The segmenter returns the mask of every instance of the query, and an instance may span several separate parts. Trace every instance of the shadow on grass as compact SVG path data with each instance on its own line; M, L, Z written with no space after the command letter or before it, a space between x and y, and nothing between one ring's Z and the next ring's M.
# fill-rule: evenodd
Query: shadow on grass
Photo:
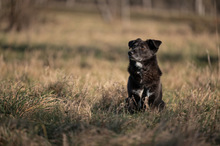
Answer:
M31 52L37 50L42 51L43 54L45 54L45 50L47 53L54 54L60 53L63 55L61 55L63 59L67 60L77 56L86 57L92 56L93 57L97 59L101 59L110 61L125 60L127 59L127 50L124 50L120 48L118 48L114 46L107 46L107 49L102 49L98 47L94 46L70 46L62 45L42 44L31 44L25 43L21 44L11 43L7 43L3 41L0 41L0 50L6 51L7 50L8 50L16 54L23 54L27 52ZM22 59L20 56L19 59Z
M162 62L166 62L175 63L181 62L185 59L184 58L183 54L179 53L164 53L158 56L160 61Z
M204 55L197 55L193 57L193 59L197 65L203 67L209 65L209 62L208 57L205 53ZM218 63L219 59L217 55L212 55L208 56L210 57L210 62L212 66L216 66Z
M22 52L34 50L39 49L46 49L48 46L45 44L29 45L31 44L26 43L18 44L14 43L10 44L2 41L0 41L0 48L3 50L9 50L17 52Z
M187 61L191 62L191 61L195 63L196 66L200 67L204 67L209 66L209 63L207 54L203 54L199 55L200 54L195 54L191 56L187 55L184 55L180 53L162 53L162 54L158 56L160 62L165 63L169 63L173 64L174 63L189 62ZM217 55L213 55L213 54L209 56L210 58L211 67L212 66L217 66L218 62L218 60L219 60Z

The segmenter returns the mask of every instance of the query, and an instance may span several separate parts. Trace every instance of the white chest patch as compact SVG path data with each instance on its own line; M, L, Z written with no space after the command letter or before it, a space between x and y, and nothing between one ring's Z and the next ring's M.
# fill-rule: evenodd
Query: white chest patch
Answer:
M150 92L150 90L147 90L147 97L150 97L153 93L154 92Z
M142 63L138 62L136 62L135 66L139 68L142 68L143 67Z

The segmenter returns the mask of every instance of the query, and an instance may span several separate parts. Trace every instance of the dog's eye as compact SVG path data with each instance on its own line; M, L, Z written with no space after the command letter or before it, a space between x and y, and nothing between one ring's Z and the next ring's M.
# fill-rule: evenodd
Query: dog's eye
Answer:
M144 46L142 45L141 44L139 48L142 50L144 50Z

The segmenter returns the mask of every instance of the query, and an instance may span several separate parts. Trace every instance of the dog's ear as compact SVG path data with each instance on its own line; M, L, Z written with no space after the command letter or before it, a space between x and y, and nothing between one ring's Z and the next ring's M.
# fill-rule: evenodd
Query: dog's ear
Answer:
M132 47L135 42L136 41L132 40L130 41L129 41L128 45L130 50L131 47L132 49Z
M154 40L150 39L145 42L147 42L150 49L155 53L158 51L159 47L160 46L162 42L159 40Z

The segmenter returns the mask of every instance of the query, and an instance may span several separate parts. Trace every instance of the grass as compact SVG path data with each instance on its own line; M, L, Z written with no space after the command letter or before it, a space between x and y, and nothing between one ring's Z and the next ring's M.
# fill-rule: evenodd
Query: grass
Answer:
M220 94L219 75L217 66L218 60L216 46L219 42L214 35L206 32L194 33L187 21L183 20L177 22L171 19L154 19L150 17L140 16L147 19L136 18L132 16L130 25L125 27L117 20L111 24L104 23L99 15L66 11L62 12L53 10L39 15L40 19L49 19L44 23L38 22L26 31L18 32L0 33L0 105L0 145L128 145L220 145L220 120L219 111L220 103L219 98ZM158 53L159 64L163 73L162 79L163 87L163 98L167 107L163 112L151 111L130 115L124 107L124 101L127 96L126 82L128 77L127 68L128 63L127 54L127 42L138 37L145 39L150 38L161 39L163 43ZM211 65L207 60L210 58Z

